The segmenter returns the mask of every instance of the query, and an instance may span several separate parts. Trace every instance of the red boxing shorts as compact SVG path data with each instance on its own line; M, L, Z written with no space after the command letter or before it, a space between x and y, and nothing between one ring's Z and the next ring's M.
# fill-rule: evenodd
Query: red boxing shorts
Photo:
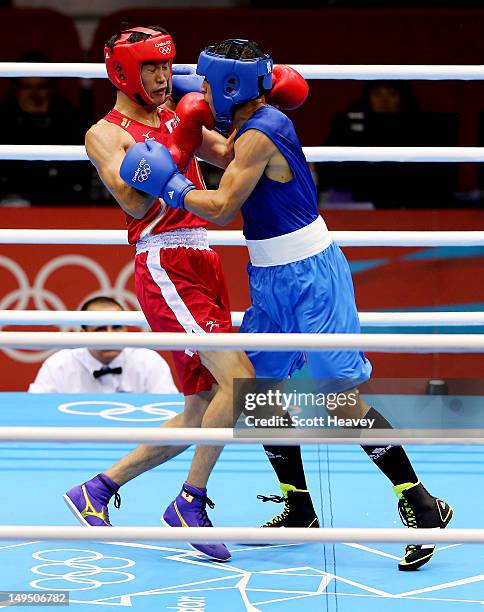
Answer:
M156 332L225 333L232 331L231 314L226 283L218 254L211 249L199 249L180 246L173 248L153 248L135 255L135 287L138 300L151 329ZM210 372L203 366L197 353L188 354L182 351L174 351L173 356L184 396L211 389L216 381Z

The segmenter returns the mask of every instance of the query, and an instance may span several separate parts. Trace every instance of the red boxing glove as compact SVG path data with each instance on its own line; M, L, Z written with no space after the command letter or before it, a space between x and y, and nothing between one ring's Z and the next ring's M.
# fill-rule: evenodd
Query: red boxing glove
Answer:
M293 110L299 108L305 101L308 95L309 89L308 85L304 77L291 67L286 65L274 65L272 76L272 88L268 97L268 102L272 105L282 110Z
M197 92L191 92L182 97L176 108L176 113L180 121L175 128L173 134L173 141L169 148L169 150L180 172L185 171L192 157L198 150L202 143L203 137L202 130L203 126L210 130L214 128L215 124L215 119L209 106L204 98L204 94Z

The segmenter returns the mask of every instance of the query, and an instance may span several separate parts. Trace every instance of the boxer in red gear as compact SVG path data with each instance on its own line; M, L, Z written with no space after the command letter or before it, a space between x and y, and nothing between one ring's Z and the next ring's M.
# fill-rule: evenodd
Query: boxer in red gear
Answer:
M126 215L129 244L136 246L135 281L138 300L153 331L205 333L220 333L231 331L231 317L225 280L217 254L209 248L206 236L206 222L188 212L167 207L162 200L142 193L127 185L119 176L119 170L127 150L136 142L155 140L167 146L177 157L177 165L199 189L204 189L203 179L194 152L218 167L226 167L233 157L232 150L222 136L204 127L213 128L213 116L202 95L189 94L180 101L175 112L169 98L172 89L171 66L175 51L172 38L159 28L133 28L111 38L104 51L109 78L118 90L115 107L86 133L86 150L101 179ZM170 427L229 427L233 425L232 403L232 382L234 378L253 378L254 371L245 353L235 351L194 353L189 350L174 353L174 360L185 397L185 410L164 425ZM141 445L96 477L65 493L65 500L80 522L89 525L109 525L108 503L113 495L117 506L119 487L141 474L165 462L185 450L181 447ZM167 510L176 504L190 526L211 526L206 511L206 483L222 447L198 446L189 473L181 493ZM209 557L225 561L231 556L224 544L194 546ZM279 78L279 103L283 103L286 78Z
M101 179L126 215L129 243L136 247L135 283L138 300L153 331L199 333L224 333L232 330L227 288L217 253L209 248L205 221L185 211L173 211L159 198L144 194L123 182L119 170L127 150L136 142L156 140L177 154L180 167L199 189L205 189L198 162L192 157L196 151L215 166L226 167L232 158L232 151L222 136L203 127L213 127L213 117L201 94L192 94L181 102L177 114L167 102L171 91L171 69L175 48L171 36L160 28L132 28L111 38L104 50L109 79L118 89L114 108L86 133L86 150ZM184 411L163 425L169 427L232 427L234 419L233 378L249 379L254 377L254 371L245 353L240 351L205 351L197 353L187 349L173 354L185 398ZM108 503L112 495L118 496L118 488L137 476L179 454L184 447L141 445L96 477L69 490L63 497L80 522L90 525L109 525ZM176 505L189 526L211 526L206 510L206 483L223 447L198 446L181 493L169 507ZM230 560L230 553L223 544L196 544L195 548L210 557L222 561Z

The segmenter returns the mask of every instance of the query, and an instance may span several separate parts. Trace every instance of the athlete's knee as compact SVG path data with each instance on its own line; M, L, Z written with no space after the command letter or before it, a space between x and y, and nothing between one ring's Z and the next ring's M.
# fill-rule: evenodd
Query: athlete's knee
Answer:
M227 352L207 352L201 353L201 358L202 362L209 370L215 378L220 387L226 391L233 389L234 379L251 379L255 378L255 372L251 363L245 353L236 351L229 351Z
M245 353L236 353L236 357L237 361L236 369L234 374L234 378L243 378L252 379L256 376L254 367L248 358Z
M233 397L233 392L231 388L226 388L219 387L213 401L204 416L203 421L203 427L233 427L238 415L234 406Z

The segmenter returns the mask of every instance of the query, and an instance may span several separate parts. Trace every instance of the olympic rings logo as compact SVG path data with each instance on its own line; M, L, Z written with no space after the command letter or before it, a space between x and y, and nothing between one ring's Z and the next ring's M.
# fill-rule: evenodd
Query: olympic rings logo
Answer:
M146 181L151 173L151 168L149 164L145 164L139 168L137 174L136 181L141 182Z
M17 288L0 297L0 310L6 309L27 310L31 299L35 310L69 310L61 297L46 287L49 278L63 268L72 266L83 269L92 275L97 286L93 291L86 295L75 309L79 308L82 303L100 294L111 296L125 307L138 309L139 307L135 294L127 289L127 285L133 275L133 265L131 261L122 268L113 284L105 270L99 263L88 257L76 254L55 257L44 264L39 270L32 284L23 268L15 261L0 254L0 269L6 270L15 280ZM43 361L53 352L52 350L38 351L26 351L4 348L3 352L11 358L24 363L34 363ZM71 331L77 329L75 325L58 326L60 331Z
M135 406L131 404L123 402L105 401L79 401L64 403L58 406L58 410L63 413L68 414L87 416L96 416L104 419L125 422L160 422L167 421L177 415L177 412L163 407L166 406L185 405L181 401L153 403L141 406ZM88 407L92 407L91 411Z
M31 587L41 590L72 591L81 591L95 589L105 585L125 583L136 579L133 574L122 570L132 567L136 564L133 560L121 557L107 556L95 551L79 549L61 549L44 550L31 554L34 559L47 562L32 567L31 571L35 574L48 577L34 580L30 583ZM73 557L73 553L80 553Z
M159 52L166 55L171 54L172 48L171 43L167 42L161 42L155 44L155 48L158 48Z

